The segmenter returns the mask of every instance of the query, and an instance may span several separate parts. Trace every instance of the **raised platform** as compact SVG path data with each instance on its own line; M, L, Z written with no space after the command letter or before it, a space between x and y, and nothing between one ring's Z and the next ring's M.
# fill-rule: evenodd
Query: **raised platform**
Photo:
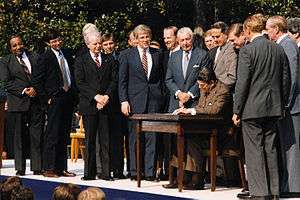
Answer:
M27 167L26 176L22 177L24 185L32 188L35 193L37 200L50 199L53 190L59 183L73 183L81 186L83 189L88 186L93 186L101 188L106 193L107 199L131 200L135 199L140 200L161 199L163 200L182 199L217 200L236 200L236 194L242 190L239 188L227 188L217 187L216 192L211 192L208 185L206 185L207 189L199 191L190 191L184 190L183 192L179 193L177 189L164 189L161 185L167 183L166 181L154 182L142 181L139 189L136 182L128 180L130 179L110 181L99 180L91 181L83 181L80 179L83 175L83 160L79 159L76 163L68 161L68 167L69 171L76 173L76 177L68 178L70 177L48 178L41 176L32 175L32 173L29 169L30 164L27 160ZM15 176L14 164L14 160L3 160L3 167L1 170L1 179L7 176Z

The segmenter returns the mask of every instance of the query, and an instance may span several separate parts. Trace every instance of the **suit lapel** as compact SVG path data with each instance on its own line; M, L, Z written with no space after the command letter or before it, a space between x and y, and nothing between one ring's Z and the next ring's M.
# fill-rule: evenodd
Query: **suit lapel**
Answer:
M185 79L187 80L191 72L193 67L195 64L197 60L197 55L196 55L198 51L196 50L198 49L193 49L191 53L191 57L189 62L188 65Z
M177 63L177 69L182 80L184 82L183 70L182 61L183 56L183 52L180 48L179 52L180 50L180 53L176 55L179 55L175 57L176 61L175 59L175 63Z
M228 47L228 46L226 43L220 51L216 61L214 64L214 70L223 56L225 51Z
M159 66L159 58L158 56L153 50L149 49L150 54L152 59L152 66L149 78L149 81L152 75L152 71L153 72L155 71L155 67Z
M139 52L137 48L138 47L135 47L134 52L133 58L135 58L135 62L133 63L137 63L136 66L138 71L140 71L140 72L144 77L147 81L147 77L144 71L141 60Z
M13 57L13 64L12 62L13 66L17 67L20 72L22 73L24 78L28 81L30 81L27 76L23 68L23 67L19 62L16 56L14 54Z

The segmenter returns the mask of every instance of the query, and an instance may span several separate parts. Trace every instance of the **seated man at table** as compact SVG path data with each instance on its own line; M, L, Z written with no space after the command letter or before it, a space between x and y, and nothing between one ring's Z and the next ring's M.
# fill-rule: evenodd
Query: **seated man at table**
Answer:
M190 114L194 115L199 114L218 114L223 115L225 120L231 121L232 105L232 97L229 88L225 84L220 81L216 79L215 73L208 68L205 67L200 70L198 77L198 82L201 95L198 103L196 107L192 108L186 108L182 107L174 111L174 114ZM204 140L200 137L193 135L187 135L186 142L186 147L185 168L185 178L184 189L188 190L189 189L195 190L200 189L204 189L204 181L205 161L203 158L203 149L208 149L208 141ZM177 183L178 182L174 181L169 184L163 186L166 188L173 188L177 187ZM177 157L173 155L171 162L171 166L177 167Z

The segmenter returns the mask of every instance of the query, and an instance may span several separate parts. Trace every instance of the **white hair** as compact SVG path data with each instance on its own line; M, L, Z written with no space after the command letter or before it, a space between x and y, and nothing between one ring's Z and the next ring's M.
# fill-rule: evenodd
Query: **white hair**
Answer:
M85 44L88 45L91 41L92 39L97 38L101 38L101 35L99 31L93 31L86 33L86 35L84 37Z
M98 28L96 27L97 26L91 23L88 23L83 27L82 32L83 37L86 37L84 36L90 32L97 31L98 31Z
M180 37L182 35L186 35L187 34L191 36L193 39L193 31L188 27L184 27L180 29L179 29L177 33L177 37Z

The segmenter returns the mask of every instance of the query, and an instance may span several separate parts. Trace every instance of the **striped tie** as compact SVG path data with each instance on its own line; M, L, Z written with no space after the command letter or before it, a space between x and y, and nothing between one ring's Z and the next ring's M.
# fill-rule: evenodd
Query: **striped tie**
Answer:
M147 77L148 73L148 65L146 53L146 49L143 50L142 60L142 64L144 71Z
M98 58L99 56L99 54L97 53L94 54L95 58L95 62L98 68L102 67L101 66L101 64Z

